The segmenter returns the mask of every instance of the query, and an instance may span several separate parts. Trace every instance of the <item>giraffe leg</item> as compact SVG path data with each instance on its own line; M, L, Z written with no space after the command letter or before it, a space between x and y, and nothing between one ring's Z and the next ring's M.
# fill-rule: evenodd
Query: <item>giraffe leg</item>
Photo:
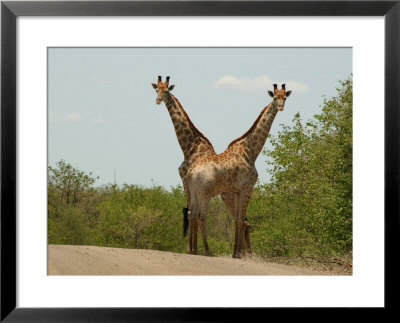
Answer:
M189 244L190 246L190 253L193 254L197 254L197 239L198 223L197 219L198 209L197 204L192 199L192 206L189 218L190 220L190 227L191 235Z
M240 218L237 225L237 243L236 254L236 258L240 258L244 255L243 252L244 233L243 219Z
M193 221L192 228L193 226L192 233L192 254L197 255L197 237L198 225L198 221L197 219L193 219L192 223Z
M238 222L239 221L235 220L235 198L234 193L224 192L225 193L221 193L221 198L224 203L229 211L232 215L234 219L235 234L234 247L234 254L237 249L238 235L238 226L237 228ZM250 225L247 221L247 219L246 219L245 240L247 246L247 250L251 255L252 251L249 231L250 229Z
M187 253L190 254L192 253L192 240L193 222L189 213L188 218L189 223L188 228L188 240L187 249Z
M236 218L234 220L235 239L234 242L234 248L233 255L232 255L235 259L236 255L237 246L238 238L238 222Z
M247 218L245 218L246 223L245 234L245 238L247 246L247 252L250 254L252 254L252 250L250 240L250 236L249 234L251 226L250 225L247 220Z
M183 219L183 235L185 238L189 225L190 210L191 204L190 191L188 186L187 169L187 161L183 161L178 170L183 184L183 187L186 198L186 206L183 211L184 214ZM187 251L189 253L190 253L188 249ZM190 235L190 231L189 229L189 233Z
M237 251L236 251L240 256L241 257L245 255L244 243L245 239L245 222L244 218L241 217L239 221L238 222L238 236Z
M199 215L200 216L199 220L203 243L204 250L204 254L205 256L209 256L209 249L207 241L206 230L206 222L205 222L207 210L208 208L209 200L204 200L201 207L201 211Z
M198 228L200 220L195 218L191 220L191 235L190 239L188 243L189 245L188 249L191 251L187 252L191 254L197 255L197 244L198 240L197 236L198 232Z
M250 192L246 192L241 195L240 208L240 219L238 222L238 241L237 250L240 254L245 255L245 240L248 244L248 248L251 250L249 234L248 235L248 240L246 237L246 231L248 228L248 222L246 216L247 207L250 199L251 194L251 190Z
M189 254L197 254L197 235L198 227L197 220L194 216L190 215L189 216L189 228L187 252Z
M190 208L188 212L189 214L189 227L190 237L188 240L188 253L193 254L197 254L197 243L198 221L198 214L200 210L197 195L195 192L190 192L192 191L187 190L188 194L187 197L190 201Z
M203 241L204 253L205 256L209 256L209 249L207 241L205 225L205 219L203 216L200 220L200 227Z
M235 194L234 212L235 214L234 218L235 226L235 240L234 249L232 257L235 258L241 258L240 250L241 246L241 242L240 236L242 232L240 225L240 217L239 219L241 207L240 206L241 201L240 194Z
M237 222L235 216L235 197L234 193L228 192L224 192L220 194L220 195L223 202L232 216L234 221L235 235L234 246L234 250L236 250L237 244L237 229L236 231L237 226Z

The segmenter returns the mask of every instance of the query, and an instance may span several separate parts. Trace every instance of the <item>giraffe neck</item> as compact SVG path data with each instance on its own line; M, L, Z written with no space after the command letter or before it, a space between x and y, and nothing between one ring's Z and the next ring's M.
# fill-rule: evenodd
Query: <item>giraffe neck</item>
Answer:
M214 151L212 144L209 141L194 125L178 100L170 92L168 98L164 101L170 115L175 131L178 141L184 155L185 160L188 160L195 152L195 146L201 145L203 150L207 150Z
M262 111L254 124L254 127L247 137L248 146L251 153L252 160L255 162L263 147L266 141L271 128L273 122L277 114L278 110L273 101L266 107Z
M249 150L249 157L250 161L254 163L258 156L267 138L273 121L278 111L278 110L273 101L263 109L258 117L249 130L243 135L232 142L230 144L228 148L236 144L242 145L246 146L246 151Z

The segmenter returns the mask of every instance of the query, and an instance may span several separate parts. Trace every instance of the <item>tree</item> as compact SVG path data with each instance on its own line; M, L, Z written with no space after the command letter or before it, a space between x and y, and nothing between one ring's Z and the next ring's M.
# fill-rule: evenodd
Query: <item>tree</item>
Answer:
M71 164L67 163L63 160L56 163L57 168L48 167L48 188L49 202L59 206L66 205L76 205L80 198L82 193L87 189L91 187L99 177L92 177L92 171L88 174L71 166Z
M350 78L341 83L341 87L337 89L338 96L324 100L321 114L315 116L311 121L304 123L299 112L294 117L292 126L283 126L276 136L271 136L272 149L262 152L269 157L268 164L268 170L271 175L271 183L264 186L269 202L267 217L268 228L264 227L275 240L270 245L279 245L280 254L296 256L310 255L317 256L338 255L350 253L352 249L352 79ZM266 245L270 243L265 236L259 235Z

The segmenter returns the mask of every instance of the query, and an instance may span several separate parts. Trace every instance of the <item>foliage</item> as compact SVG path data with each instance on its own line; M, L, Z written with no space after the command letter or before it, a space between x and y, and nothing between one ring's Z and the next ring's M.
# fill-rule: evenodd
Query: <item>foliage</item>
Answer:
M95 182L95 178L91 177L92 173L87 174L73 167L68 163L61 159L57 164L57 168L48 167L48 181L49 199L52 204L58 204L59 206L66 205L76 205L76 204L88 188Z
M314 116L314 119L304 124L299 113L295 115L292 126L282 126L277 136L270 138L273 149L263 152L271 158L268 162L272 182L264 187L266 198L270 204L267 208L268 213L264 215L260 232L269 233L255 237L258 247L264 249L266 245L271 245L270 254L279 256L302 257L308 256L319 257L345 255L352 252L352 79L340 83L342 87L338 89L338 96L330 99L325 99L321 114Z

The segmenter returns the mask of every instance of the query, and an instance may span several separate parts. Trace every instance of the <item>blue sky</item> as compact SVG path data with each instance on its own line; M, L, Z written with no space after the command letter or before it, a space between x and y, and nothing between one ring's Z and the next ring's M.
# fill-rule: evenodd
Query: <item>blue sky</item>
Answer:
M285 110L278 113L270 133L275 134L280 128L280 124L291 125L294 114L299 111L304 121L319 113L324 96L329 97L334 96L340 80L348 78L352 72L352 48L49 48L48 53L48 162L52 167L60 158L85 171L91 171L98 176L97 185L113 183L115 172L117 184L134 184L150 186L154 183L168 188L182 183L177 170L183 158L170 118L164 103L155 105L156 94L150 83L156 83L158 75L171 77L170 83L175 85L173 93L179 100L194 124L212 143L217 153L222 152L230 142L240 136L249 129L261 111L271 100L267 93L272 87L272 83L287 83L286 88L293 91L286 103ZM262 183L268 181L264 156L260 155L255 163ZM268 139L263 148L271 148Z

